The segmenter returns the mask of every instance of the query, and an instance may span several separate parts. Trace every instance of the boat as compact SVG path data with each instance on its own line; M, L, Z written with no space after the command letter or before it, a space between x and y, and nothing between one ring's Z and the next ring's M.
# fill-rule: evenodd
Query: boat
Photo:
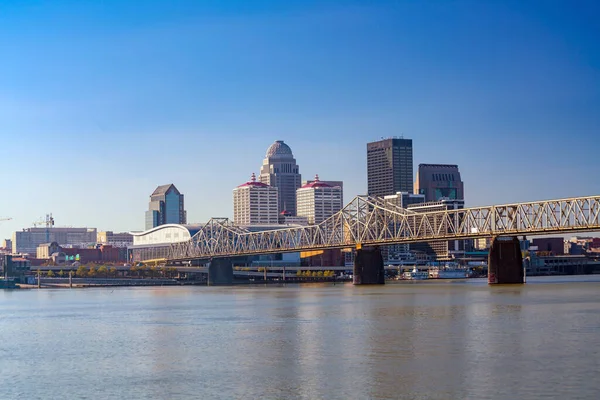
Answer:
M420 271L416 266L410 271L404 272L402 275L403 279L408 280L421 280L428 279L430 274L426 271Z
M470 274L470 270L465 268L461 268L456 265L449 263L443 266L438 266L429 268L429 277L435 279L461 279L468 278Z

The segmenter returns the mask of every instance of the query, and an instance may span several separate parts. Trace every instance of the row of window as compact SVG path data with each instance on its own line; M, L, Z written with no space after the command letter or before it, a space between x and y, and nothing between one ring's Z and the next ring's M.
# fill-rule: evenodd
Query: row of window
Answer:
M435 181L455 181L455 177L454 174L437 173L433 173L435 174L432 174L432 180Z

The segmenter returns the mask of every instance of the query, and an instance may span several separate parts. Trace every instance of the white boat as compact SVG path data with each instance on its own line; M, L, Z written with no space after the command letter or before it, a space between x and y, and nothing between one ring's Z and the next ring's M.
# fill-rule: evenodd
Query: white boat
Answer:
M410 280L421 280L428 279L430 274L426 271L420 271L416 266L410 271L404 272L402 276L403 276L403 279Z
M439 279L463 279L469 277L469 269L461 268L456 265L453 265L449 263L444 266L435 267L429 268L429 274L430 278Z

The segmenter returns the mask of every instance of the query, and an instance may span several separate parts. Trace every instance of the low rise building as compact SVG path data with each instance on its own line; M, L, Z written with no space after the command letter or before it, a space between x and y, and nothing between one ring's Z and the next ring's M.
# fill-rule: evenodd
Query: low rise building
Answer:
M133 236L130 232L125 232L115 233L111 231L101 231L97 233L97 244L110 245L116 247L127 247L133 244Z
M12 250L13 254L25 254L36 255L36 250L39 245L45 243L50 243L55 242L62 246L67 245L72 245L85 246L95 244L97 239L97 232L96 228L82 228L60 227L34 228L25 229L13 233L12 240Z

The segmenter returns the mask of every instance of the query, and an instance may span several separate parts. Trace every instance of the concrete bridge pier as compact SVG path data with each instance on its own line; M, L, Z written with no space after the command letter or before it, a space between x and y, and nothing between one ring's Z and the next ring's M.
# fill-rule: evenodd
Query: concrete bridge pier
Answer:
M233 285L233 262L231 258L213 258L210 262L208 268L208 277L207 282L208 286L223 285Z
M488 284L524 284L524 272L522 255L519 241L517 237L494 237L489 251L488 262Z
M356 250L353 272L353 285L378 284L385 284L385 276L384 263L380 248L377 246L372 247L365 247Z

